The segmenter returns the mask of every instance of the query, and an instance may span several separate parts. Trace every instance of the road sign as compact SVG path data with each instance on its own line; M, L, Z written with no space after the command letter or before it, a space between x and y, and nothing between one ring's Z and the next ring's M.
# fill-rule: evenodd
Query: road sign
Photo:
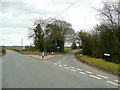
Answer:
M104 53L104 56L110 56L110 54L106 53Z
M59 49L61 47L56 47Z

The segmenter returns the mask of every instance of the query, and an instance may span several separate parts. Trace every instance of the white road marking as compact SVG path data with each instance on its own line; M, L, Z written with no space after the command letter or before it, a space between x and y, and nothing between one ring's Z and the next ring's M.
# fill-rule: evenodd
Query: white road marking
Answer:
M61 59L61 60L65 59L67 56L66 56Z
M63 67L66 69L71 69L68 67Z
M75 68L76 67L68 66L71 68Z
M54 65L57 65L57 63L54 63Z
M97 75L97 76L107 79L109 77L101 75Z
M116 80L113 81L118 82L120 82L120 81Z
M58 61L58 63L62 62L60 61L62 60Z
M85 74L87 73L81 72L78 73Z
M98 77L93 75L88 75L92 77L100 80L101 78Z
M119 85L116 83L111 81L107 81L107 82L117 86L120 86L120 85Z
M63 57L61 60L60 60L56 63L61 63L63 59L64 59L68 56Z
M58 65L58 66L63 67L62 65Z
M62 66L69 66L67 65L63 64L65 65Z
M91 74L93 73L89 71L85 71L86 73Z
M79 68L78 68L75 69L81 71L83 70Z
M75 69L71 69L69 70L76 71Z
M65 56L62 60L66 58Z

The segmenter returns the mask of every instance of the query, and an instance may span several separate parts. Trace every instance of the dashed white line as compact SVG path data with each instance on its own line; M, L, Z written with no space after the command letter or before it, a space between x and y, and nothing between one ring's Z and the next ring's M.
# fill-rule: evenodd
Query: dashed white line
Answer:
M79 68L78 68L75 69L81 71L83 70Z
M91 74L93 73L89 71L85 71L86 73Z
M70 66L68 67L73 68L74 68L76 67Z
M62 60L58 61L58 63L62 62L60 61Z
M61 63L63 59L64 59L68 56L63 57L61 60L60 60L56 63Z
M62 60L66 58L65 56Z
M107 82L117 86L120 86L120 85L119 85L116 83L111 81L107 81Z
M66 56L61 59L61 60L65 59L67 56Z
M75 69L71 69L69 70L76 71Z
M87 73L81 72L78 73L85 74Z
M107 79L109 77L101 75L97 75L97 76Z
M66 69L71 69L68 67L63 67Z
M54 63L54 65L57 65L57 63Z
M62 65L58 65L58 66L63 67Z
M69 65L64 65L66 64L62 65L65 66L65 67Z
M88 75L92 77L100 80L101 78L98 77L93 75Z

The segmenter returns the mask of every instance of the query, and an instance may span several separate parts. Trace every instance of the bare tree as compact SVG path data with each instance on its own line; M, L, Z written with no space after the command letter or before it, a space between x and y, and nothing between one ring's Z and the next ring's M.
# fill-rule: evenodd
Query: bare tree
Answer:
M103 21L102 23L103 23L109 26L111 29L112 30L116 45L116 48L119 49L120 49L120 43L118 39L119 36L120 38L120 36L117 35L118 31L117 30L119 29L120 25L120 1L114 1L108 2L110 1L106 1L104 2L103 3L103 8L101 9L97 9L97 10L99 13Z

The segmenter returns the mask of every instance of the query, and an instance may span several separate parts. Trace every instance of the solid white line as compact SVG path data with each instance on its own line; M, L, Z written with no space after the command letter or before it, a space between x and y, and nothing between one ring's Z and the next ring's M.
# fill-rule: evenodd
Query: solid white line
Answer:
M76 69L82 71L82 69L78 68Z
M92 77L100 80L101 78L98 77L93 75L88 75Z
M75 69L71 69L69 70L76 71Z
M91 74L93 73L89 71L85 71L86 73Z
M85 74L87 73L81 72L78 73Z
M101 75L97 75L97 76L107 79L109 77Z
M107 81L107 82L112 84L118 86L120 86L120 85L118 85L118 84L111 81Z
M63 67L66 69L71 69L68 67Z

